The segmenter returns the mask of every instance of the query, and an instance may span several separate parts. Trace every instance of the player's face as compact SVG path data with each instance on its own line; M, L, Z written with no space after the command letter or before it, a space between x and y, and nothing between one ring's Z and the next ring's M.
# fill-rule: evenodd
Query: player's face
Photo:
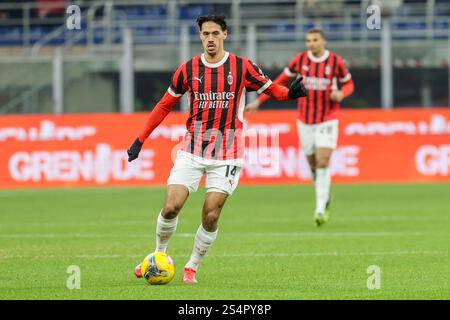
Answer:
M223 43L227 36L227 31L223 31L219 25L214 22L209 21L202 24L202 28L200 31L200 36L204 50L211 56L215 56L215 55L223 50Z
M320 33L308 33L306 36L306 45L308 49L309 50L315 55L320 54L324 51L326 43L325 39L322 37Z

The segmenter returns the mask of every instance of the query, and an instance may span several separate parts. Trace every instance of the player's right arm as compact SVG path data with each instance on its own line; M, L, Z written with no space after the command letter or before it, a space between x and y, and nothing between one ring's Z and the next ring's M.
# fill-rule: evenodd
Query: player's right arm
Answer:
M295 57L293 57L289 63L273 82L274 83L280 85L286 85L292 78L296 77L299 73L299 68L298 64L300 59L299 58L302 53L303 52L299 52ZM251 113L257 110L261 104L267 100L272 96L262 93L257 99L250 103L245 107L245 112Z
M302 82L302 77L297 78L288 88L282 85L277 84L272 82L262 71L258 66L249 60L245 58L245 72L244 83L246 88L251 91L255 91L259 94L265 93L277 100L282 101L290 99L296 99L307 96L307 91Z
M184 63L175 71L170 85L167 91L162 98L156 105L150 114L150 115L143 130L127 151L128 157L128 161L131 162L137 158L144 142L153 131L164 119L170 112L175 104L179 101L181 97L187 90L187 81L185 65Z

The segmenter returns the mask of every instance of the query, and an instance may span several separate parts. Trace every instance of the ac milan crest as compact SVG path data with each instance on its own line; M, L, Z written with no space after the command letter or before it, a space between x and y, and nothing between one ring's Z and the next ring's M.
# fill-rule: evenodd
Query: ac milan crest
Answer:
M326 65L325 70L325 75L329 75L331 71L331 69L329 65Z
M234 78L233 80L233 76L231 72L232 71L230 71L227 77L227 81L229 85L232 85Z

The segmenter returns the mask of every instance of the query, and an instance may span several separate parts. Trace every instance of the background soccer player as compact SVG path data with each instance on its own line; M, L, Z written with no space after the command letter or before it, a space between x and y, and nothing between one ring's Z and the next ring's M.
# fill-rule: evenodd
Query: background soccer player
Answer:
M264 92L279 100L296 99L307 94L300 78L288 88L272 83L255 64L243 57L239 57L224 50L224 41L227 37L227 25L223 16L211 15L197 18L197 22L204 52L178 67L174 74L168 90L152 111L143 131L128 150L129 161L136 159L144 141L161 122L184 93L188 91L190 110L186 124L187 130L181 150L177 151L177 156L169 177L165 203L157 219L156 236L156 251L166 251L169 239L176 230L178 219L178 215L190 193L196 191L202 176L206 173L206 197L203 205L202 220L195 237L192 254L184 269L183 281L187 283L196 283L195 275L201 259L217 237L219 216L227 198L237 186L243 161L243 143L242 132L246 90ZM135 276L142 277L139 265L135 270Z
M306 41L307 50L298 53L274 82L281 84L287 84L292 77L303 77L308 91L308 98L298 100L298 131L301 144L307 157L315 185L316 205L314 220L318 227L330 219L329 209L331 177L329 169L329 163L333 150L337 147L338 131L338 121L337 116L341 100L353 93L354 86L351 76L339 55L325 49L326 41L323 31L319 29L313 29L307 32ZM246 106L245 112L253 112L265 101L271 97L262 94L258 99ZM341 89L338 88L336 78L341 84Z

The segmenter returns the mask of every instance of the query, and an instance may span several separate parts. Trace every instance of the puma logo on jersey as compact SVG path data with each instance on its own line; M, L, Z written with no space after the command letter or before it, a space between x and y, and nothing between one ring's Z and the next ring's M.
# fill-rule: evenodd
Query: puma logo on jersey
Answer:
M196 80L200 82L201 84L202 82L203 75L201 78L195 77L194 76L194 80Z

